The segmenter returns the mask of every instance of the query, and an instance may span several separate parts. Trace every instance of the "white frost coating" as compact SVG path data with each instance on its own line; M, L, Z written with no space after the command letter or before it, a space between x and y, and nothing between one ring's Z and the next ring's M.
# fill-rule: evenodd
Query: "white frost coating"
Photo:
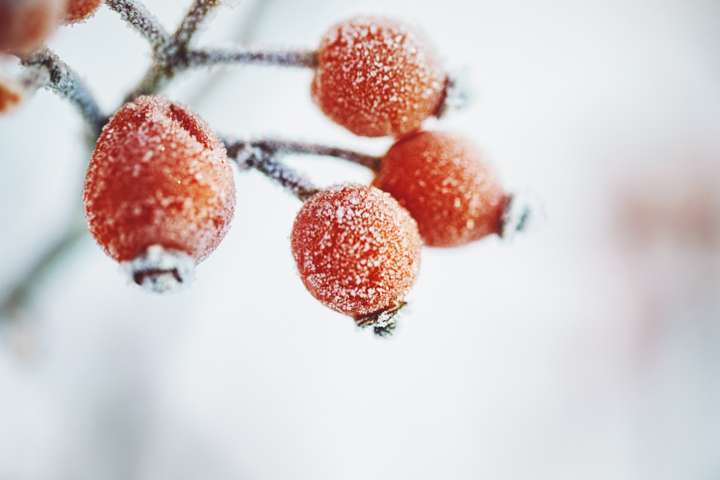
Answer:
M128 275L131 281L151 292L158 293L174 292L191 284L194 277L195 267L195 261L188 255L179 251L166 249L159 245L152 245L141 255L131 261L124 262L120 265Z
M514 193L509 199L502 216L500 236L505 240L510 241L514 239L518 233L526 232L530 229L536 229L541 217L541 208L537 199L529 193Z
M469 75L465 69L448 74L444 100L437 114L437 118L442 118L455 111L466 109L472 101L472 88Z

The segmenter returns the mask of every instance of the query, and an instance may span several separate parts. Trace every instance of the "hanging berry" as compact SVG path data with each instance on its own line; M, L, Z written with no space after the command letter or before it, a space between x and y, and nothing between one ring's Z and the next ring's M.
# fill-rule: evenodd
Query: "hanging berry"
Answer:
M42 46L53 31L59 22L64 4L64 0L0 0L0 52L16 54L28 54Z
M406 295L414 283L419 268L421 243L415 221L391 196L373 187L350 185L321 191L307 200L296 218L292 233L292 250L302 281L313 296L330 308L350 316L361 326L374 326L377 334L384 334L393 328L392 317L404 304Z
M358 17L337 24L323 38L317 56L318 63L312 85L313 97L324 113L334 121L356 134L366 136L400 136L417 129L427 117L437 114L441 109L447 82L447 76L434 52L421 35L403 24L389 19L377 17Z
M475 146L458 136L437 132L418 132L395 143L383 158L373 185L389 193L404 206L418 223L419 231L427 245L442 247L458 246L501 231L503 225L502 218L509 198L498 181L494 173Z
M102 3L103 0L68 0L65 11L65 24L71 24L83 21L93 15Z
M135 282L156 291L164 291L186 282L194 267L216 248L226 233L234 213L235 193L233 173L227 160L225 148L202 120L182 106L160 97L141 97L122 107L105 126L95 148L86 178L84 200L90 231L109 256L126 264Z

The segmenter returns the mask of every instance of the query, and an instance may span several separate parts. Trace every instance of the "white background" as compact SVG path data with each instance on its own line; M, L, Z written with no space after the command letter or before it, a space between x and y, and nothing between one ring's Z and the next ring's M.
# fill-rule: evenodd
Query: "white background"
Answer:
M22 324L0 331L0 479L469 479L702 480L720 477L720 324L720 201L716 186L720 171L720 4L713 0L441 0L258 0L266 4L251 23L255 43L279 47L314 47L329 24L355 13L380 13L421 24L451 66L466 66L478 95L471 109L428 127L462 132L479 142L510 188L530 189L542 199L547 219L542 229L509 245L492 238L461 249L424 251L422 274L396 338L377 340L310 298L295 273L287 239L298 202L254 172L237 174L238 206L232 230L220 248L199 269L195 287L178 295L155 297L127 285L116 267L88 237L41 287ZM11 116L0 118L0 291L5 291L77 212L86 153L81 139L82 123L70 106L42 91ZM242 135L272 134L383 152L389 142L355 138L323 117L309 99L310 71L261 67L224 68L209 90L201 86L207 70L175 84L167 94L189 104L220 132ZM50 44L87 79L105 109L113 109L146 68L150 55L142 40L105 7L89 23L61 30ZM367 171L328 159L295 158L291 163L321 184L370 180ZM212 44L237 38L250 1L235 0L219 11L199 42ZM684 219L673 214L674 199L692 197L701 184L709 187L698 194L709 236L676 226ZM169 28L179 20L188 1L148 0L148 5ZM627 208L627 198L640 199L659 212L659 227L649 230Z

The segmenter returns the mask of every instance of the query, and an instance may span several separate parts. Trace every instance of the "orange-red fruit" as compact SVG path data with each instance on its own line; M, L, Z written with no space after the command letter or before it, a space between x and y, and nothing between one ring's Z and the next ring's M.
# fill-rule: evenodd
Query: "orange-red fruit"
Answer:
M0 52L19 54L27 54L42 46L58 24L62 11L64 0L0 0Z
M322 191L308 199L296 218L292 233L292 250L302 281L313 296L330 308L358 319L391 310L401 306L416 277L419 268L421 243L415 221L391 196L372 187L357 185L349 185Z
M105 126L97 142L86 178L84 198L85 209L91 233L109 256L120 262L133 260L145 254L149 248L159 246L166 250L185 253L197 263L210 254L218 245L228 229L234 212L235 192L233 173L227 159L224 146L201 119L182 106L160 97L141 97L122 107Z
M0 115L12 111L22 100L23 96L23 92L21 87L13 82L0 78Z
M102 0L68 0L65 13L65 23L67 24L76 23L84 20L91 16L99 7L102 3Z
M467 140L451 134L436 132L419 132L395 143L383 158L373 185L389 193L404 206L418 223L419 231L427 245L445 247L461 245L500 231L503 212L508 199L490 166L485 162L477 148Z
M318 63L312 86L313 97L324 113L333 120L356 134L366 136L401 136L419 128L424 120L438 112L445 95L446 74L432 49L421 35L401 23L385 18L358 17L337 24L325 36L318 51Z

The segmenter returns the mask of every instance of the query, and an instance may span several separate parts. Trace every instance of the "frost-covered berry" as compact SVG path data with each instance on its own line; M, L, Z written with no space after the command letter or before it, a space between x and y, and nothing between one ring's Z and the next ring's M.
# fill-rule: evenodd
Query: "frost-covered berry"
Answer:
M103 0L68 0L65 11L65 23L68 24L76 23L84 20L91 16L99 7L102 3Z
M422 36L405 25L386 18L358 17L337 24L325 36L318 51L318 63L312 86L313 97L324 113L333 120L356 134L366 136L401 136L419 128L424 120L440 111L445 94L447 76L434 52Z
M427 245L443 247L458 246L481 238L487 235L501 232L503 215L509 199L492 170L476 147L465 139L451 134L436 132L418 132L395 143L383 158L373 185L389 193L405 207L417 222L420 233Z
M292 233L292 250L301 279L311 294L328 307L352 317L362 326L374 326L377 333L383 333L392 326L390 320L393 314L403 306L406 295L414 283L420 264L421 241L415 221L391 196L372 187L356 185L347 185L321 191L307 200L296 218Z
M64 0L0 0L0 52L19 54L27 54L42 46L58 24L63 12Z
M218 246L228 229L234 212L235 192L233 173L227 160L224 146L201 119L182 106L160 97L142 97L122 107L105 126L96 145L86 178L84 200L90 231L109 256L125 264L135 282L157 291L164 291L187 281L193 266L203 260Z
M21 86L10 80L0 77L0 115L10 112L19 105L23 98L23 90Z

